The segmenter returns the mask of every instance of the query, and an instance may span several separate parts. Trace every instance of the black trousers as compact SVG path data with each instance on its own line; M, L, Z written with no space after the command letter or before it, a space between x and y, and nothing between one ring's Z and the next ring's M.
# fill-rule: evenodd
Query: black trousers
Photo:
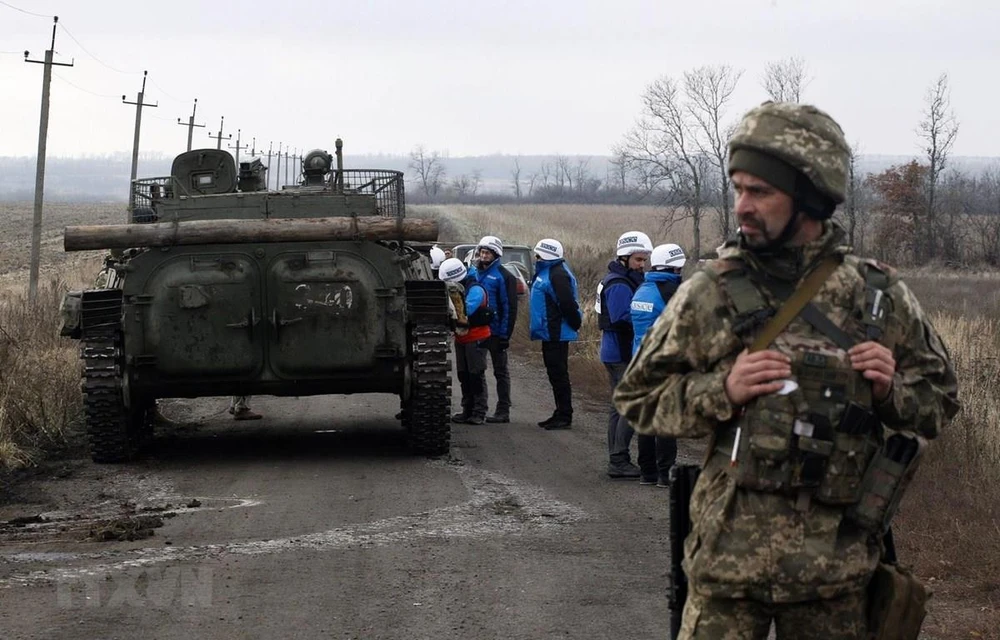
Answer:
M673 438L639 434L637 438L638 442L638 465L643 478L656 478L667 481L670 468L676 462L677 450L677 440Z
M479 407L486 405L484 374L486 366L487 350L478 343L461 344L456 342L455 347L457 377L460 383L462 413L468 416L484 417L486 412Z
M495 414L499 416L509 416L511 405L511 384L509 370L507 350L499 347L500 340L499 336L492 336L484 342L491 361L496 381L497 399ZM484 415L488 412L489 392L486 383L486 374L485 369L480 375L484 393L477 397L476 411Z
M568 368L569 343L565 341L542 341L542 357L553 393L555 404L554 416L572 419L573 414L571 385Z

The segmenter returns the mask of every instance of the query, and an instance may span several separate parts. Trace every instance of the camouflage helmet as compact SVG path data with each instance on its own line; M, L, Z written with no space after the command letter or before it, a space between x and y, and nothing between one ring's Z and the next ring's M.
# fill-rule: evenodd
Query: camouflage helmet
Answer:
M777 103L768 101L748 112L739 123L729 143L729 161L732 162L734 152L745 149L775 157L803 174L811 181L818 191L838 204L844 202L846 196L847 174L850 150L840 126L825 112L813 106L795 103Z

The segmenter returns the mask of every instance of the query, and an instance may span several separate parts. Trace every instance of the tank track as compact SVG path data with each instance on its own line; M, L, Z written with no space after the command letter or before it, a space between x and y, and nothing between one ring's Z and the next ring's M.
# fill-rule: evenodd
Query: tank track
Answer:
M121 336L116 332L111 335L89 336L84 339L80 351L84 365L82 386L87 431L92 461L99 463L111 463L127 461L136 453L142 440L151 435L152 421L152 412L145 406L129 409L124 405L121 360Z
M411 449L421 454L434 456L447 454L450 446L451 375L450 348L450 331L445 325L420 324L411 329L413 355L412 368L411 394L403 415L403 424L408 430Z

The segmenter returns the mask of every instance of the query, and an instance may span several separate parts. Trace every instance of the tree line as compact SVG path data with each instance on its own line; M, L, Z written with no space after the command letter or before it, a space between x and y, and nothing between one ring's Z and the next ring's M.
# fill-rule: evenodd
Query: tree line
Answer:
M660 205L665 232L681 221L689 221L692 232L688 248L696 255L703 255L706 230L713 237L729 237L737 227L732 211L732 196L726 167L728 143L740 114L731 113L733 95L745 72L728 65L705 65L675 76L664 75L651 82L641 94L641 109L635 123L612 149L612 159L603 177L591 171L588 160L558 156L529 173L522 170L518 157L513 159L507 193L483 193L480 171L448 177L441 154L418 144L410 154L409 171L418 201L443 202L509 201L581 203L631 203ZM922 153L912 161L871 174L858 171L861 141L851 144L848 196L836 215L847 231L851 243L895 264L921 264L938 261L959 265L977 262L1000 266L1000 164L995 163L975 175L950 166L951 151L960 127L950 104L949 74L942 72L926 90L921 117L914 130ZM801 102L811 79L804 59L791 58L767 64L758 82L768 100Z

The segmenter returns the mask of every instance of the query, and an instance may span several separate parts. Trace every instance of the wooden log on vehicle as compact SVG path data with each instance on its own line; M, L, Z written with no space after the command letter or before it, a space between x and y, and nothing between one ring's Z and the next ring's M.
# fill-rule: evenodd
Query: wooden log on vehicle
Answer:
M64 250L69 251L173 246L178 245L264 243L336 240L386 240L431 241L438 239L437 220L368 216L362 217L291 218L259 220L239 219L199 220L143 224L69 226L64 229Z

